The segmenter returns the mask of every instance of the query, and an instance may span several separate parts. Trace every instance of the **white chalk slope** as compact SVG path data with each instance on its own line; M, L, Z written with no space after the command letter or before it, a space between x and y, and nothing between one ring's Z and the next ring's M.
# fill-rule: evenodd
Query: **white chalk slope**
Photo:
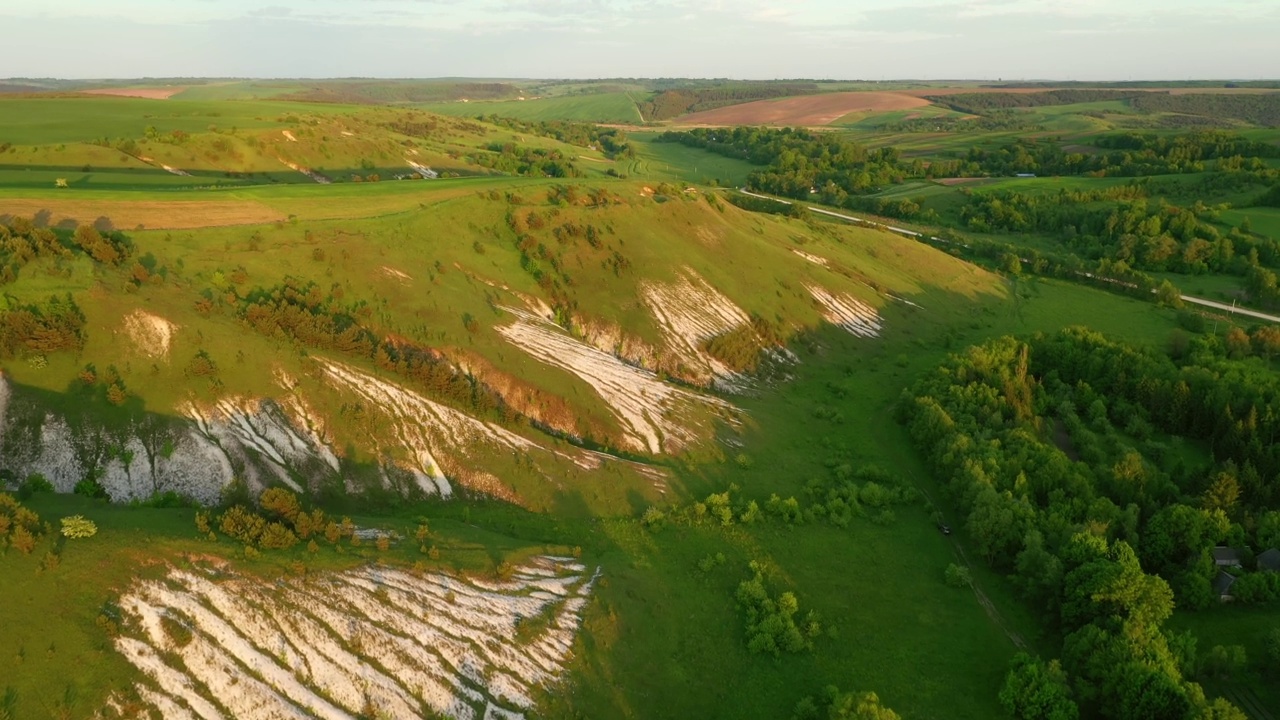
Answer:
M869 338L878 337L883 326L878 312L869 305L848 294L836 294L815 285L806 285L807 289L811 295L823 308L823 315L828 322L841 327L855 336Z
M749 318L745 312L690 269L686 268L677 283L649 283L642 287L643 299L665 333L669 350L675 353L685 367L696 375L692 379L730 390L745 384L746 380L701 349L702 343L716 336L749 323Z
M135 686L140 699L162 718L213 720L265 720L277 718L352 720L359 715L395 718L421 718L429 712L463 720L522 717L534 704L534 689L551 685L562 671L596 577L570 558L544 556L517 570L509 581L492 582L435 574L420 575L372 566L319 577L268 584L211 570L172 570L164 580L141 582L119 601L127 623L115 646L146 678ZM529 633L517 633L520 622L540 619Z
M543 362L573 373L588 383L609 406L624 428L624 438L632 448L653 453L671 452L700 439L699 426L705 427L708 411L720 411L731 417L736 411L727 402L665 383L652 372L625 363L617 357L586 344L567 334L553 324L524 311L504 308L519 318L513 323L496 329L510 342Z

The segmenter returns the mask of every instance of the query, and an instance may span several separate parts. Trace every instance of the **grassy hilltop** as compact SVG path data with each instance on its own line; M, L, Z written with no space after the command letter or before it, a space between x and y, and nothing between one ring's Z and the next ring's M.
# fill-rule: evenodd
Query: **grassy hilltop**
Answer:
M1144 351L1238 364L1260 378L1274 371L1265 333L1219 311L1191 312L1146 291L1167 279L1192 295L1260 301L1257 276L1271 266L1274 208L1253 203L1271 183L1269 155L1239 172L1216 156L1143 191L1150 207L1230 204L1200 211L1174 257L1211 232L1262 259L1192 267L1135 250L1114 284L1110 239L1078 240L1047 224L1029 228L971 222L984 197L1057 198L1069 188L1096 214L1131 201L1105 191L1131 182L1100 172L1013 179L1007 154L989 158L1020 138L1091 156L1138 118L1174 138L1171 116L1210 111L1248 139L1275 144L1263 107L1135 104L1134 95L1057 105L987 98L1000 89L825 84L568 83L498 81L231 81L167 88L169 99L41 93L0 97L1 481L15 500L0 505L0 573L13 589L0 618L0 717L154 717L206 710L229 718L280 702L339 716L773 718L827 711L829 685L910 718L1002 718L1001 689L1015 653L1060 657L1066 631L1032 602L1018 573L989 558L987 537L942 464L900 420L922 377L969 377L941 366L994 339L1086 326ZM1264 719L1274 698L1260 626L1275 626L1274 605L1184 609L1180 585L1174 626L1210 647L1240 644L1249 660L1232 670L1184 668L1183 675ZM686 115L782 101L836 119L812 141L898 148L896 156L857 153L857 171L822 166L837 156L761 133L741 148L706 136L662 137ZM1086 437L1111 446L1077 464L1117 465L1129 444L1190 476L1218 460L1208 442L1094 417ZM1004 433L1020 421L1048 445L1066 411L1048 404L1044 378L1033 417L1010 415L1019 386L981 387L977 377L954 398L987 397ZM944 236L950 244L929 242L736 193L742 186ZM1137 506L1078 524L1110 540L1137 537L1148 517ZM79 514L98 525L89 539L60 535L60 520ZM1230 521L1255 538L1264 512L1241 509ZM1245 336L1249 359L1227 356L1233 330ZM602 126L658 121L669 126L630 130ZM840 112L863 89L876 98Z

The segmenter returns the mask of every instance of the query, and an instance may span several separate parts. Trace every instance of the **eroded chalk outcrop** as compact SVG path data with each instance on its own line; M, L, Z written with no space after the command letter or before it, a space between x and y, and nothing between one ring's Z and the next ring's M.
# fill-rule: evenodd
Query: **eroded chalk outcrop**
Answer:
M563 671L599 570L591 572L571 558L542 556L515 570L508 580L492 581L435 573L414 573L374 566L270 584L258 579L228 574L224 568L173 569L164 579L138 583L118 601L125 620L115 648L142 673L135 690L141 701L165 717L232 718L327 718L345 720L371 715L402 718L442 715L455 718L521 718L534 707L535 690L554 684Z

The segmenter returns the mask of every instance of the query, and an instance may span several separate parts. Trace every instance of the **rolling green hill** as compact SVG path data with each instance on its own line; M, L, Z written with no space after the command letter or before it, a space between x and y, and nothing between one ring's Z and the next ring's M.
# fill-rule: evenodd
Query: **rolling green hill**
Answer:
M846 118L832 134L742 132L744 147L727 147L708 129L701 146L547 120L634 122L636 91L673 88L654 82L480 84L540 91L542 99L419 104L429 82L239 82L195 86L170 99L0 97L0 572L11 592L0 615L1 717L118 717L249 716L266 710L338 717L784 718L821 704L826 688L869 693L905 718L1001 718L1000 690L1016 653L1058 658L1064 634L1029 597L1021 561L987 563L993 536L1032 545L1022 506L972 519L972 501L941 468L966 467L965 482L982 483L985 458L1033 446L1101 488L1090 506L1044 522L1058 544L1078 531L1141 546L1153 508L1120 502L1126 447L1167 465L1186 488L1152 482L1142 492L1196 499L1215 449L1106 416L1145 413L1112 397L1069 410L1046 399L1098 393L1041 375L964 375L977 349L1083 324L1142 351L1220 369L1221 377L1264 378L1275 371L1266 333L1224 313L1178 310L1176 300L1022 262L1017 253L1102 252L1050 231L979 230L968 220L978 205L1003 222L992 197L1033 205L1078 195L1091 213L1127 209L1129 176L981 177L985 168L1098 153L1127 111L1110 100L1022 109L1039 129L1011 129L1000 116L975 130L950 109ZM1214 235L1267 252L1276 213L1245 204L1258 196L1268 164L1210 158L1202 170L1154 176L1141 197L1161 219L1202 199L1235 205L1194 210L1198 225L1158 227L1186 244ZM1211 694L1272 702L1256 623L1275 623L1272 605L1232 612L1178 610L1168 625L1190 632L1207 658L1218 634L1249 651L1245 670L1180 669ZM973 409L955 446L929 453L900 418L924 376ZM916 210L903 224L946 237L932 244L796 207L837 197L816 171L852 187L839 212ZM1080 463L1053 448L1055 422L1070 414L1076 436L1095 443ZM798 204L760 202L751 213L733 188L772 180ZM1030 502L1071 503L1068 491L1034 493L1036 478L990 477ZM1247 281L1228 262L1190 286L1231 294ZM1260 535L1271 517L1239 507L1230 538ZM93 537L61 535L62 519L79 515L97 524ZM1059 154L1014 153L1011 142L1071 145ZM930 171L964 159L975 177L939 177ZM509 115L523 122L469 120L469 113Z

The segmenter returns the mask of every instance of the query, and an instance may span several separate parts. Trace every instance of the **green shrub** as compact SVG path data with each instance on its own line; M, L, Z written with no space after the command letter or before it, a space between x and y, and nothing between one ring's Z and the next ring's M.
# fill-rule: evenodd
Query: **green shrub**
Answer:
M87 519L80 515L65 517L61 519L61 532L64 537L75 539L85 539L96 535L98 529L96 525L93 521Z
M37 492L53 492L54 489L51 483L41 474L37 473L33 473L26 478L19 486L18 491L18 497L23 500L28 499Z
M820 624L812 612L808 613L803 624L806 631L812 630L811 634L804 631L794 620L799 609L797 597L792 592L785 592L776 598L770 597L759 565L753 561L750 566L754 573L752 579L741 582L736 594L737 601L746 613L748 649L753 653L769 653L777 656L782 652L797 653L812 649L812 641L808 638L820 634Z
M704 572L708 572L725 563L726 559L723 553L718 552L714 555L707 555L698 562L698 568Z
M1247 659L1245 647L1237 645L1224 646L1216 645L1208 652L1201 662L1201 673L1207 677L1219 679L1229 679L1240 674L1247 667Z
M265 490L259 497L258 503L263 512L267 517L278 520L282 520L293 523L302 510L301 504L294 493L284 488L275 487Z
M1268 668L1273 675L1280 677L1280 625L1271 629L1264 639L1265 657Z
M667 514L653 506L650 506L649 509L644 511L644 516L641 516L640 521L644 524L646 528L658 528L667 518Z
M74 494L97 499L107 499L107 494L105 489L95 477L90 476L83 479L76 484L73 489Z
M299 540L292 530L277 521L267 524L260 537L259 544L262 549L288 549L297 544Z
M265 530L266 522L262 517L250 511L242 505L235 505L222 514L219 520L219 528L221 532L248 545L256 543Z
M964 588L972 585L972 578L970 568L953 563L948 565L945 572L945 581L948 586L959 588Z

